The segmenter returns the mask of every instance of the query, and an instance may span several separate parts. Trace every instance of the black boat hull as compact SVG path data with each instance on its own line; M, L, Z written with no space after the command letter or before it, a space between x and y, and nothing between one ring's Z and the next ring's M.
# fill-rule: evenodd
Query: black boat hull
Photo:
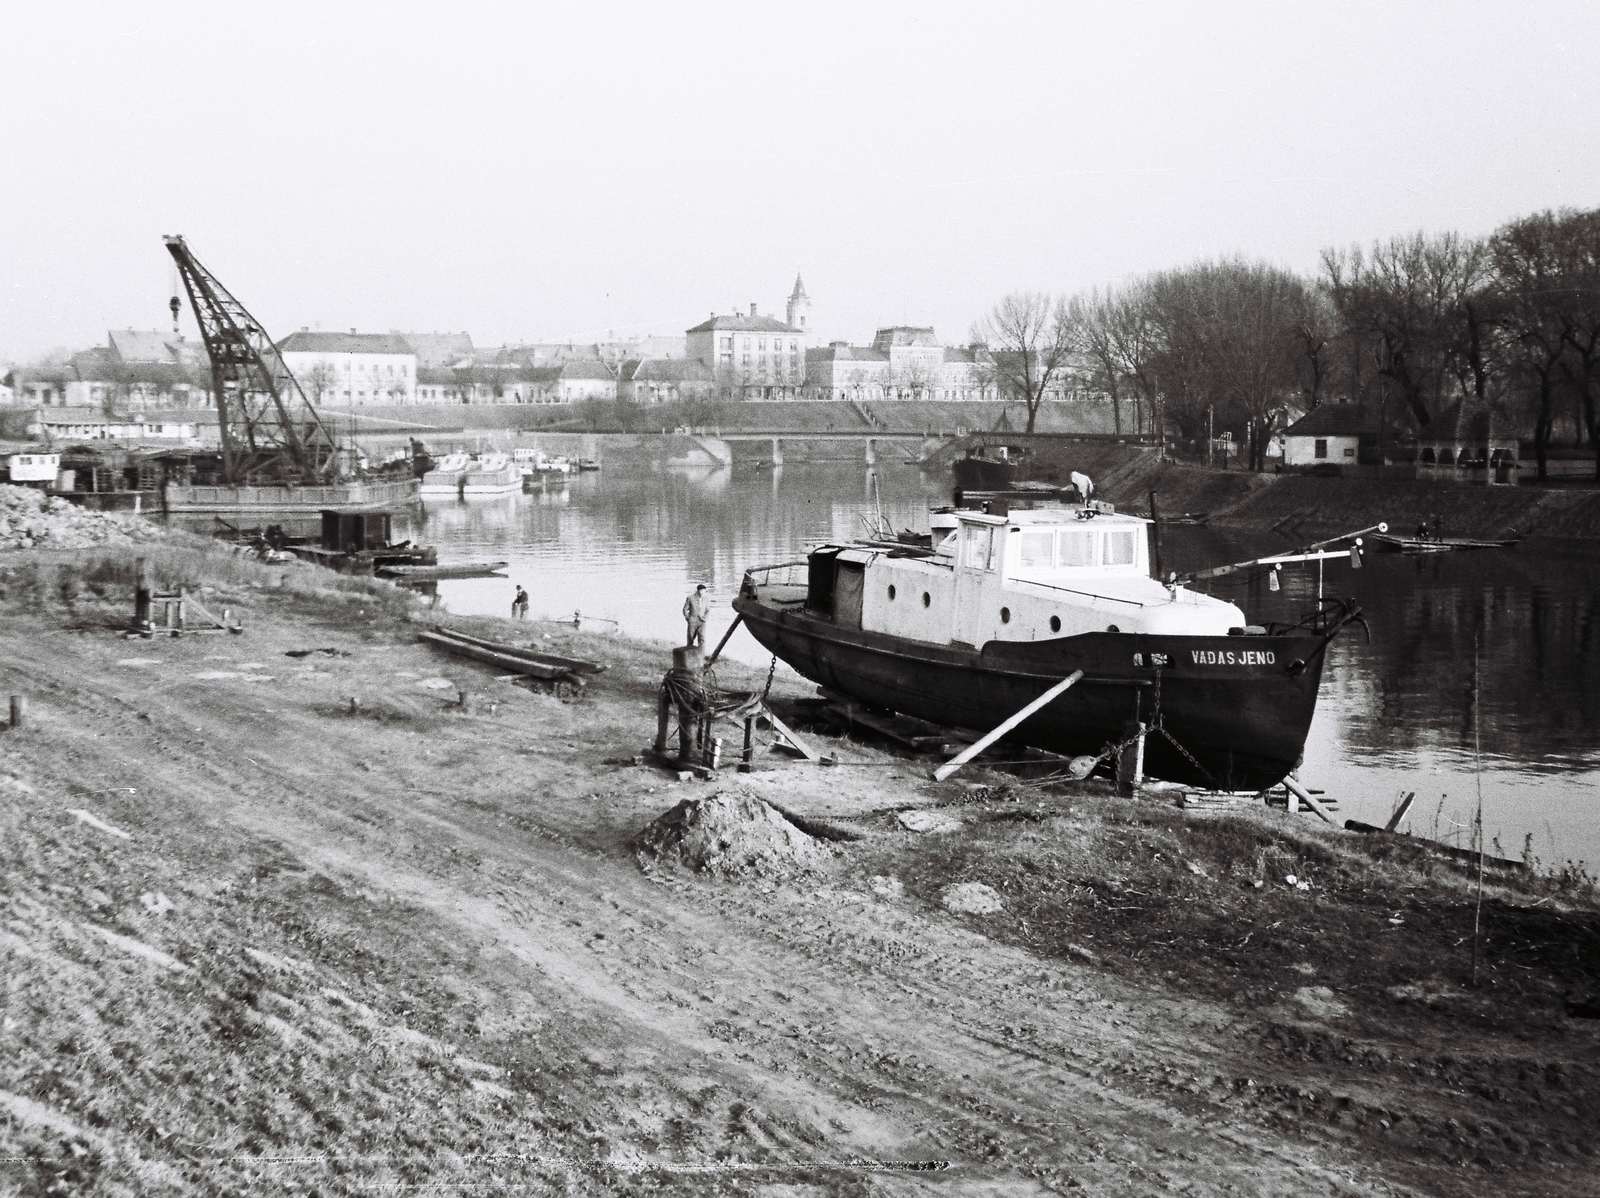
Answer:
M839 694L938 724L987 732L1074 671L1082 668L1085 678L1015 729L1008 739L1067 756L1095 755L1126 738L1131 721L1160 722L1166 733L1146 738L1145 771L1149 777L1220 790L1260 790L1276 784L1298 763L1315 708L1326 639L1314 634L1225 637L1095 633L1036 642L992 642L980 649L935 645L836 625L795 605L764 602L758 589L733 602L755 639L806 677Z

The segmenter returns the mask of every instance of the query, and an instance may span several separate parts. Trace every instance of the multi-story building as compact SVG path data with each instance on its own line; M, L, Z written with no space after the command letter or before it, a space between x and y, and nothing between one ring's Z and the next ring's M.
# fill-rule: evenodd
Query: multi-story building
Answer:
M313 332L305 327L277 344L283 360L313 403L355 406L367 404L401 404L414 402L418 357L404 337L397 334L374 334Z
M416 366L419 371L433 369L448 368L473 357L475 350L469 333L404 333L398 334L416 355Z
M797 399L806 381L807 334L804 330L774 318L760 315L756 304L751 303L749 315L717 315L686 331L686 357L699 361L711 370L719 389L746 399Z

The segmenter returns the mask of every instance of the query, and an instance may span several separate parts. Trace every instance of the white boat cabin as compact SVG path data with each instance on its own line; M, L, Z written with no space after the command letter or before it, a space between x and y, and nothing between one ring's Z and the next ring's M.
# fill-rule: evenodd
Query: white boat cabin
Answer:
M1005 517L970 511L956 512L957 526L930 557L894 556L892 550L865 546L821 547L811 556L807 608L833 616L835 623L929 643L980 646L992 640L1035 641L1099 632L1177 635L1222 635L1247 623L1239 607L1180 586L1166 586L1150 576L1148 519L1099 511L1090 506L1014 511Z

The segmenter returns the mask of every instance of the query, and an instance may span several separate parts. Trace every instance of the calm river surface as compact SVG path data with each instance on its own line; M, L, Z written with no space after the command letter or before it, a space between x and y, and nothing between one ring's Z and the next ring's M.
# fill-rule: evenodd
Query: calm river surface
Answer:
M1338 561L1327 564L1326 593L1360 600L1372 629L1370 645L1356 627L1339 636L1330 652L1301 777L1340 802L1339 816L1383 823L1402 792L1418 793L1408 823L1413 832L1467 843L1476 796L1472 700L1475 637L1481 645L1480 684L1483 800L1489 851L1519 857L1530 834L1532 852L1547 868L1572 860L1600 863L1600 554L1521 548L1429 558L1369 554L1359 572ZM873 479L861 464L805 463L774 469L736 463L731 469L606 468L529 495L429 503L416 534L439 547L441 561L508 560L508 578L440 582L441 607L464 614L507 614L515 583L530 591L533 615L604 617L630 636L675 640L682 636L681 603L696 582L705 582L712 600L708 636L713 644L733 617L729 606L747 566L799 558L809 542L861 534L861 514L873 508ZM1264 580L1219 579L1210 587L1257 619L1295 620L1316 596L1315 565L1284 567L1282 591L1270 592ZM1238 560L1290 545L1272 534L1241 536L1200 528L1172 528L1163 535L1165 566L1180 569ZM925 529L928 506L948 499L948 481L901 465L879 463L877 479L884 510L897 527ZM755 665L769 659L742 629L724 653Z

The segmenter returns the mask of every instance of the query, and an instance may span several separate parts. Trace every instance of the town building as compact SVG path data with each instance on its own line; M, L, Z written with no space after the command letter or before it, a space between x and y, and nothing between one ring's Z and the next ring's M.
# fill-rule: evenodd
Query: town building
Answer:
M569 403L592 399L617 399L617 372L601 361L578 359L561 364L556 384L556 402Z
M650 405L708 398L716 391L716 381L712 370L696 358L663 359L626 362L623 366L618 383L619 397L641 404Z
M786 320L789 325L807 333L811 302L805 291L801 275L797 272L795 283L787 302L786 311Z
M711 371L718 388L745 399L774 400L799 398L806 379L807 333L793 325L759 313L756 304L751 303L749 314L718 315L713 312L708 320L686 331L686 356L703 364Z
M417 355L402 335L317 332L304 328L278 343L278 352L308 398L315 404L361 405L372 404L407 404L415 401Z
M994 357L981 344L958 347L943 346L930 326L891 326L878 330L870 346L852 346L840 340L807 352L807 399L866 401L873 400L993 400L1001 397Z
M1374 415L1361 404L1342 402L1325 402L1285 429L1282 435L1284 466L1290 468L1324 465L1355 466L1363 456L1363 448L1375 454L1378 440L1378 424Z

